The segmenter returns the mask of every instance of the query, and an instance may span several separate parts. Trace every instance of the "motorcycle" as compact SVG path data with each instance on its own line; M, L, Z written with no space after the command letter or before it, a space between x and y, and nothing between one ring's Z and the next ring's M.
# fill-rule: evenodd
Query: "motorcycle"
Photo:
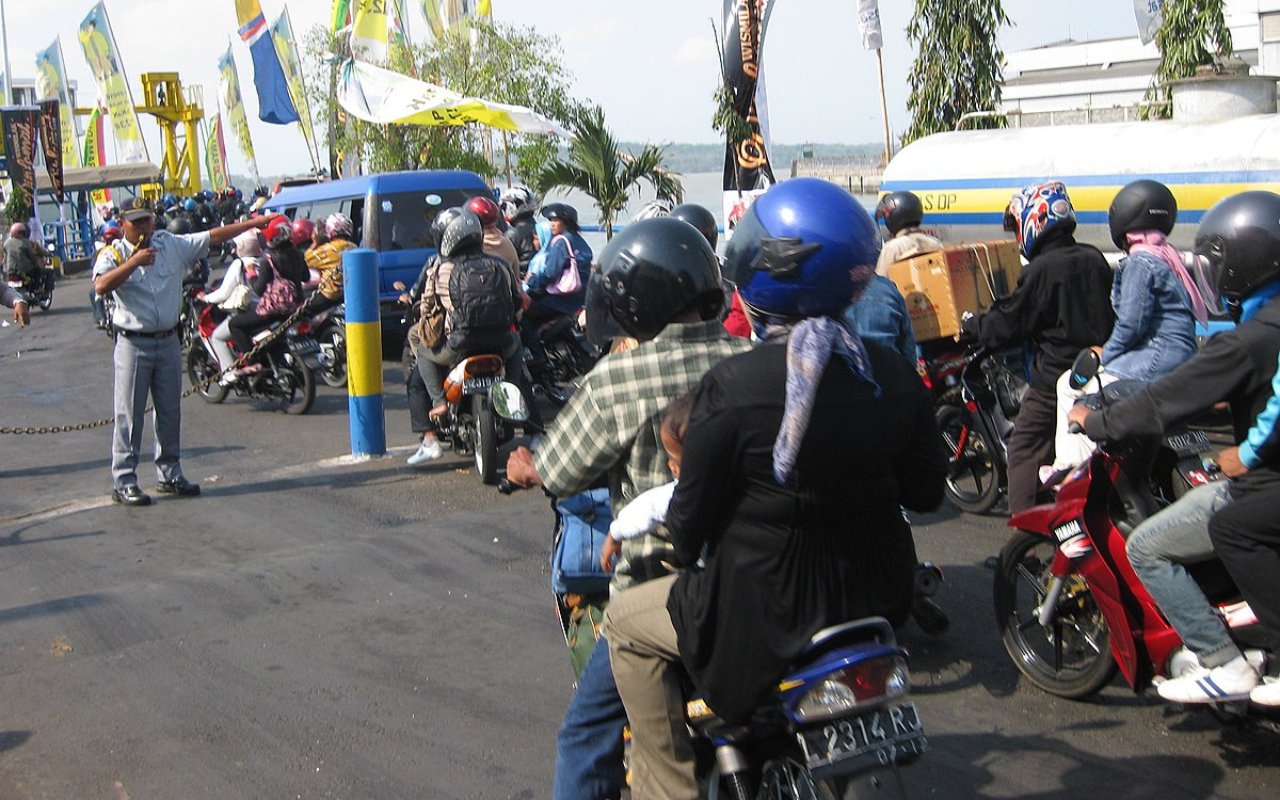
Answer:
M35 305L44 311L48 311L52 307L55 284L54 272L47 268L41 268L36 272L31 272L23 274L9 273L7 279L9 286L21 294L31 305Z
M476 470L485 485L495 485L498 481L498 447L514 438L514 427L495 410L495 404L501 403L505 407L516 402L508 396L513 390L517 399L520 395L517 386L504 381L504 360L499 354L479 354L465 357L452 368L443 383L447 412L436 421L437 434L451 443L454 452L473 455Z
M347 371L345 311L344 306L340 305L312 317L310 322L313 335L320 347L321 357L321 366L318 373L326 385L337 388L346 386L348 378Z
M560 406L567 402L579 379L592 369L600 357L599 351L588 341L576 316L566 315L550 320L539 327L537 334L546 358L539 360L532 359L529 349L525 349L529 384L535 393L543 394Z
M747 800L754 798L829 798L906 797L898 767L915 761L929 748L917 707L909 700L910 682L906 651L897 646L892 627L883 618L872 617L821 630L812 637L806 650L748 726L732 726L718 719L702 698L694 696L686 705L686 717L694 734L714 746L714 766L707 778L707 797Z
M1157 677L1177 678L1199 662L1168 623L1125 556L1126 539L1135 526L1173 501L1182 490L1222 478L1215 464L1203 454L1213 449L1202 431L1183 430L1162 436L1101 443L1089 461L1061 479L1055 503L1038 506L1011 517L1009 525L1018 529L1002 550L994 585L995 614L1005 648L1021 673L1039 688L1057 696L1079 699L1095 694L1119 670L1136 693L1145 690ZM1255 665L1265 664L1264 638L1256 619L1220 563L1212 561L1187 568L1222 615L1230 633ZM1129 395L1143 384L1121 380L1080 401L1096 409ZM1085 350L1073 365L1072 388L1080 389L1098 373L1097 355Z
M926 373L937 399L936 420L948 461L945 493L949 501L960 510L976 514L987 513L1007 490L1008 440L1027 384L1023 375L1021 350L999 351L978 347L961 356L945 351L931 360L926 352Z
M254 360L263 367L260 371L244 374L234 383L226 385L219 382L221 371L211 338L219 323L211 305L205 305L199 311L198 345L188 348L185 359L185 369L192 387L207 403L220 404L232 390L238 396L280 402L288 414L299 415L309 412L315 397L315 370L320 366L320 349L305 320L292 324L284 334L275 335L281 325L275 324L253 336L254 348L270 337L271 341L260 349Z

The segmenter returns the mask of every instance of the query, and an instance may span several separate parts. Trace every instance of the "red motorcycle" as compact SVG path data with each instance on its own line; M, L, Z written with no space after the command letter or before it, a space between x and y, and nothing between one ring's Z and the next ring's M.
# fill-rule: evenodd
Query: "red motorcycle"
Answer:
M1056 503L1034 507L1012 517L1009 524L1018 530L1001 551L994 587L995 614L1005 648L1020 672L1039 688L1062 697L1079 699L1092 695L1110 681L1118 667L1135 692L1141 693L1157 678L1176 678L1197 662L1149 594L1126 558L1126 538L1139 523L1168 505L1189 487L1220 479L1222 475L1204 454L1212 449L1203 431L1183 431L1165 436L1102 443L1090 460L1069 474L1058 484ZM1256 619L1219 561L1194 565L1188 569L1223 616L1231 635L1256 665L1266 664L1265 639ZM1135 392L1142 383L1118 381L1082 401L1097 409ZM1072 385L1078 390L1098 373L1097 356L1086 350L1073 367Z

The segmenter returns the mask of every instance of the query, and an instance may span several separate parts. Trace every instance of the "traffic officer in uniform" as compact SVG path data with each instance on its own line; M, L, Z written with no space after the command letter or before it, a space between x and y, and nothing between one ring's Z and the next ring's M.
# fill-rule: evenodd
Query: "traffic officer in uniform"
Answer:
M118 333L114 361L114 405L115 425L112 443L113 501L129 506L148 506L152 499L138 487L136 469L142 438L142 417L149 397L153 405L159 493L193 497L201 492L198 485L185 479L180 464L181 349L177 334L183 277L194 263L207 256L211 245L220 244L247 230L266 227L270 217L263 216L196 234L180 235L154 230L155 216L146 200L131 197L120 206L123 239L101 250L93 267L93 288L99 297L113 292L116 302L112 322Z

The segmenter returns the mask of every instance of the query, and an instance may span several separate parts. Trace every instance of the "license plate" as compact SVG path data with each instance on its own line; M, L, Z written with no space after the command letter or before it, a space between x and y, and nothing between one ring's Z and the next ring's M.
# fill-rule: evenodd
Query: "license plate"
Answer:
M1205 433L1199 430L1190 430L1165 437L1164 444L1174 451L1178 458L1184 458L1208 451L1213 449Z
M856 716L833 721L828 724L798 731L797 736L805 752L808 765L815 778L836 774L848 774L896 762L926 752L927 743L915 704L910 702L875 709Z
M463 384L463 394L477 394L488 390L499 382L500 378L496 376L481 377L464 379Z
M319 344L313 339L307 338L305 339L292 339L290 342L290 349L294 352L300 355L305 355L318 353L320 349Z

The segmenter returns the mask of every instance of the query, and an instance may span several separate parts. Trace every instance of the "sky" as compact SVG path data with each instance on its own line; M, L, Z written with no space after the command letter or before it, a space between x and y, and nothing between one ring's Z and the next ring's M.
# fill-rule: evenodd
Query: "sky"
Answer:
M600 104L614 133L623 141L668 142L716 142L710 123L719 71L711 20L721 29L722 0L492 0L496 18L560 37L564 60L575 81L566 91ZM875 53L861 49L852 0L776 0L762 52L772 139L781 143L882 141ZM139 97L141 72L177 70L185 85L203 85L207 111L216 102L216 60L231 40L240 75L260 170L265 175L306 173L310 165L297 125L275 126L259 122L248 49L238 38L233 0L107 0L106 6L136 101ZM1003 0L1014 26L1001 32L999 41L1006 52L1063 40L1131 36L1136 31L1131 0L1080 0L1054 4L1041 0ZM10 64L15 78L34 77L34 54L60 36L69 78L78 82L83 106L97 93L76 36L79 23L94 4L90 0L0 1L6 14ZM886 91L891 128L895 137L907 126L906 78L913 56L904 33L914 3L907 0L881 0ZM290 12L297 35L326 22L331 0L291 0ZM410 0L410 34L418 41L429 37L418 0ZM152 120L142 120L153 163L160 160L157 128ZM245 163L228 131L229 166L233 173L246 174ZM269 22L281 12L283 0L260 0Z

